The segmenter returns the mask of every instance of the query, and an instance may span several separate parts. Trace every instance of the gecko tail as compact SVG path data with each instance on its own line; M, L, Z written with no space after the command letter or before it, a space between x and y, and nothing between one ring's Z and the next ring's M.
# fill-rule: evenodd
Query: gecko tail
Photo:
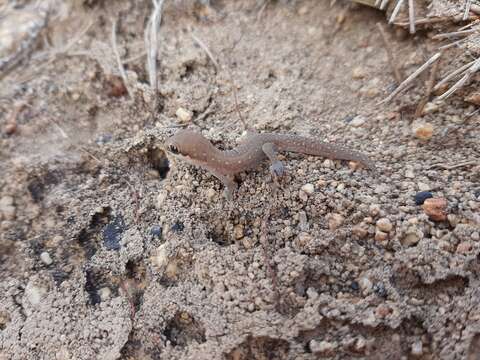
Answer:
M347 148L340 145L325 142L315 139L297 136L284 135L280 141L276 144L280 151L294 152L340 160L357 161L369 169L376 170L376 166L374 161L364 154Z

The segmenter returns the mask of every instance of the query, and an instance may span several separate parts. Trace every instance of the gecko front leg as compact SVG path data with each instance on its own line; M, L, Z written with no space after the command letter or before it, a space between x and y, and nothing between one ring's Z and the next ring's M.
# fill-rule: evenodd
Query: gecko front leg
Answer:
M224 194L227 199L228 200L232 200L233 196L233 194L237 188L237 184L234 180L233 177L222 174L222 173L215 169L207 166L207 170L210 172L218 179L223 183L224 187Z

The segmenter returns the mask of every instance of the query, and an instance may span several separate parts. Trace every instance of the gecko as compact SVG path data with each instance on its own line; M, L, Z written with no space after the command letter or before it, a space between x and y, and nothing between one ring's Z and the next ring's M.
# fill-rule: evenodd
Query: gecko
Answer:
M227 199L231 200L237 185L234 179L234 175L254 168L267 159L270 163L270 172L274 178L283 176L285 167L278 157L278 152L292 152L343 160L349 160L358 162L370 169L375 169L375 163L365 155L338 145L325 142L312 138L288 134L265 133L247 132L247 135L236 148L229 150L222 150L218 149L200 133L190 130L180 130L165 141L164 146L167 152L174 157L192 165L200 167L208 171L221 181L224 186L224 192Z

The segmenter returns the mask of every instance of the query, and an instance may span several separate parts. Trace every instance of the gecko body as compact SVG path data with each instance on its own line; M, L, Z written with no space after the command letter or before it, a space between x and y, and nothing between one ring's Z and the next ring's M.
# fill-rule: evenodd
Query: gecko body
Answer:
M335 144L328 143L312 138L294 135L269 133L249 133L246 137L236 148L229 150L221 150L212 145L210 141L201 134L190 130L181 130L168 139L165 144L166 150L173 156L190 164L206 169L224 183L226 197L230 199L236 186L233 176L238 173L255 168L262 162L268 159L270 163L270 170L273 176L281 176L284 172L284 166L278 158L277 152L293 152L336 159L356 161L371 169L375 168L374 163L366 156L360 153Z

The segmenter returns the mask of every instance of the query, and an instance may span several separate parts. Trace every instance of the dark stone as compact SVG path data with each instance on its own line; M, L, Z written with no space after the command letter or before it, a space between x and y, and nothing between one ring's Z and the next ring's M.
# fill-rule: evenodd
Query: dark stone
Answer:
M373 290L379 297L386 298L388 294L386 289L383 283L380 282L373 285Z
M359 285L357 281L353 281L351 284L351 288L355 291L358 291L359 289Z
M171 230L175 232L182 232L184 229L184 224L182 222L178 221L177 221L172 225Z
M122 238L125 227L123 216L119 215L114 217L110 223L106 225L103 231L103 239L105 247L110 250L119 250L121 246L120 247L120 242Z
M150 230L150 235L152 235L154 237L161 238L162 234L162 227L158 225L154 225Z
M416 205L422 205L425 201L426 199L433 198L433 194L431 192L425 191L421 191L423 192L417 192L419 193L415 194L414 198Z

